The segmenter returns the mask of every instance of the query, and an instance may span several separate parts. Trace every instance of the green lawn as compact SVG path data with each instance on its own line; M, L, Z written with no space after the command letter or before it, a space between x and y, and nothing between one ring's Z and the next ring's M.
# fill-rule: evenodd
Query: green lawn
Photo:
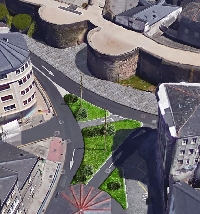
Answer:
M143 80L137 76L134 76L130 78L125 80L121 80L119 83L119 84L132 87L133 88L140 89L138 90L148 91L155 92L156 86L149 83Z
M127 209L126 200L126 196L125 187L122 175L121 169L116 168L102 184L99 189L104 191L108 193L113 198L120 203L123 208L123 209ZM107 184L111 182L116 182L120 183L121 188L117 190L110 190L107 188Z
M104 136L92 137L84 137L83 135L84 141L84 156L80 167L82 167L82 165L91 165L93 169L93 173L95 174L96 172L100 167L112 153L126 138L133 130L134 129L141 126L141 123L137 121L126 119L128 120L124 120L116 122L111 123L115 125L116 131L115 136L106 136L106 145L107 151L104 150L105 141L104 140ZM74 184L77 182L73 179L72 184ZM92 176L90 176L85 183L89 180Z
M90 103L84 100L82 100L82 107L87 109L88 111L88 118L81 120L79 121L84 121L93 120L98 118L102 118L105 117L105 110L93 105ZM74 116L75 116L76 111L80 108L80 97L79 99L76 103L72 104L70 104L68 105ZM107 116L109 116L109 112L107 110Z

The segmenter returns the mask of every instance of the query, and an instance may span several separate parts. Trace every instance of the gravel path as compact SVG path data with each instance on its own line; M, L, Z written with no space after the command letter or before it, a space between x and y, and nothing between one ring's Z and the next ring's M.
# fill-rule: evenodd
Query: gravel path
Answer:
M78 46L64 49L60 49L51 47L42 42L39 42L31 38L24 34L24 38L26 39L29 50L51 65L74 81L78 83L80 82L80 72L84 73L83 82L84 87L108 99L132 108L143 111L149 113L157 115L157 102L154 94L147 92L137 90L132 88L119 85L119 84L108 81L98 79L92 76L88 70L87 65L87 45L84 43Z

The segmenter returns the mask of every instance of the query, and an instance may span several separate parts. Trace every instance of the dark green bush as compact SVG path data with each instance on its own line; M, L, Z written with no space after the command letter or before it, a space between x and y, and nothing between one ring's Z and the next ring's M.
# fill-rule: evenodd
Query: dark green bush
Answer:
M82 6L83 10L84 9L89 5L87 3L83 3Z
M36 30L36 22L33 21L30 26L29 31L28 29L27 35L32 38L33 35Z
M101 132L101 128L103 127L99 126L94 127L86 128L82 130L82 134L86 137L92 137L101 136L102 135Z
M77 102L78 101L78 97L76 95L72 94L67 94L64 96L64 100L66 104L72 104Z
M106 131L106 135L107 135L111 136L115 134L116 130L114 125L112 124L107 124L107 128L106 130L105 124L101 129L101 135L104 135Z
M114 190L112 191L120 189L121 186L119 182L110 182L107 184L107 188L110 190Z
M29 28L31 24L32 20L31 16L27 14L19 14L15 16L14 16L12 24L13 24L13 26L19 30L25 30Z
M0 4L0 20L3 20L5 17L6 19L6 17L9 13L5 5L1 3Z
M87 165L83 166L83 168L81 169L81 173L87 177L92 175L93 174L93 170L92 166L88 165Z
M88 115L87 109L83 108L79 108L76 114L76 119L79 120L85 119L89 116Z
M75 181L79 183L82 183L86 181L87 180L86 176L82 173L77 173L75 177Z

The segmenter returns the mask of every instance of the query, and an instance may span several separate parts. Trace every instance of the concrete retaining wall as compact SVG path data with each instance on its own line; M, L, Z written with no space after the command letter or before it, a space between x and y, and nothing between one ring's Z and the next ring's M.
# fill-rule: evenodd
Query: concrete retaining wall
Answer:
M123 54L115 56L116 55L109 55L102 53L101 53L93 47L91 41L91 37L94 33L98 32L101 28L100 29L99 27L94 29L89 32L87 37L88 41L88 49L87 64L89 69L92 74L101 79L117 82L119 78L120 79L126 79L134 75L136 71L138 59L138 49L133 50L130 52Z

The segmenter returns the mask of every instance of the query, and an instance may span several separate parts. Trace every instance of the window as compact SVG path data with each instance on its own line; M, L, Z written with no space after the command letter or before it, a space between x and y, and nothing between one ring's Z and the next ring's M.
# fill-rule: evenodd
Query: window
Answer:
M183 139L182 144L182 145L186 145L188 141L188 139Z
M31 98L28 98L28 103L31 102Z
M31 98L34 99L35 95L34 93Z
M27 100L23 101L23 104L26 105L27 104Z
M31 89L32 88L32 84L28 87Z
M189 149L188 155L189 154L190 155L194 153L194 149Z
M195 161L195 163L198 163L198 158L196 158Z
M23 83L25 83L27 80L25 76L23 79Z
M5 90L10 89L10 85L8 84L3 84L5 85L0 85L0 91L4 91Z
M180 164L183 164L183 160L178 160L179 165Z
M19 75L20 73L20 69L17 69L16 71L16 75Z
M31 69L30 74L31 76L33 72L33 71Z
M30 78L30 74L28 74L27 76L28 80Z
M25 93L24 89L22 92L21 90L21 95L24 95Z
M187 161L184 163L188 165L189 164L189 160L185 160Z
M184 32L187 36L189 33L189 29L185 29Z
M197 32L194 33L194 38L198 39L199 37L199 33Z
M23 72L25 69L23 65L21 68L21 72Z
M26 94L27 92L28 94L29 88L26 88L25 92L26 90Z
M32 84L35 85L35 81L33 81Z
M15 104L12 104L12 105L4 107L5 112L6 111L9 111L16 108Z
M10 100L14 99L13 98L13 96L11 95L6 95L8 96L1 97L1 101L4 102Z
M28 66L28 62L26 62L25 67L26 69Z
M185 154L185 150L180 150L180 154L179 155L181 156Z
M3 79L5 79L7 78L7 74L1 74L0 77L1 81Z
M192 138L191 144L196 144L197 138Z
M19 80L18 83L20 85L22 85L23 84L22 80Z

